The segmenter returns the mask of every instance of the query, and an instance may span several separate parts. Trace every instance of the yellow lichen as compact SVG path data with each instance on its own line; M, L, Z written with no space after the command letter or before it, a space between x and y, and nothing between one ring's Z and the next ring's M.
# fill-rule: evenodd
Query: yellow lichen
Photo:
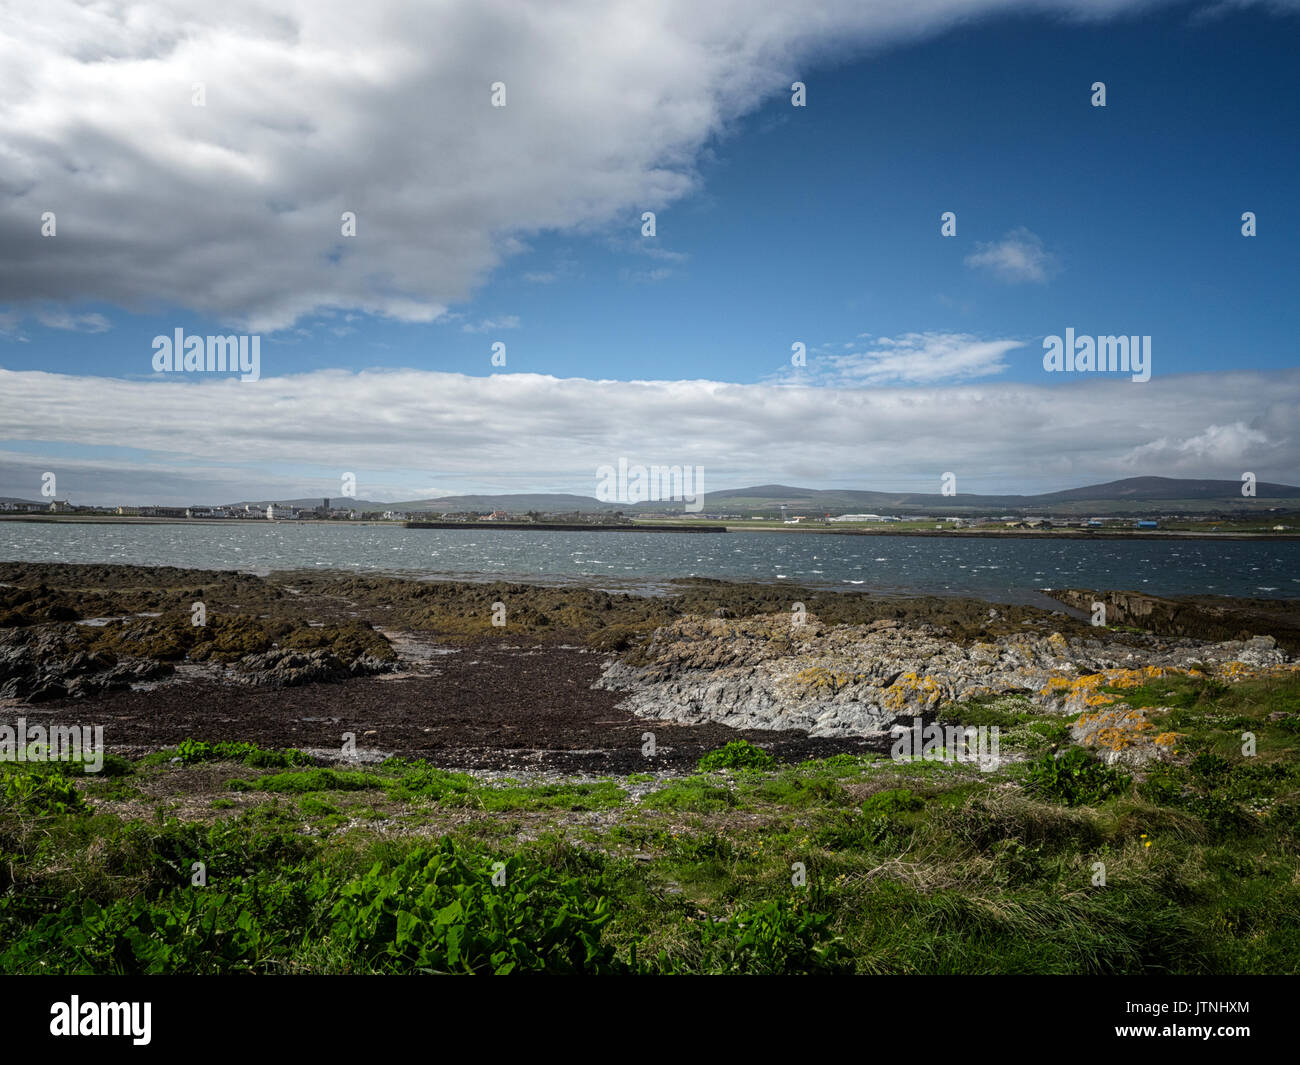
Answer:
M891 687L884 693L883 702L886 707L893 710L903 710L912 698L924 708L930 708L942 699L942 690L937 680L931 675L921 675L914 671L909 671L899 676Z
M840 672L821 667L811 667L800 671L795 676L795 680L802 685L815 691L835 693L852 684L859 683L871 679L869 674L857 672Z

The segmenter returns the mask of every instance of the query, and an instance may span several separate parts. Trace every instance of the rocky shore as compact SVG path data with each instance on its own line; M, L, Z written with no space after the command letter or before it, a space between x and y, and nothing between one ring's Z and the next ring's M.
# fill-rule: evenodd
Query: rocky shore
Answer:
M481 767L644 768L640 736L648 729L682 762L734 731L802 753L887 745L890 726L991 699L1014 697L1022 708L1070 720L1075 742L1096 747L1111 760L1140 761L1169 754L1177 744L1151 724L1159 708L1128 706L1121 693L1166 677L1213 677L1223 681L1293 671L1300 610L1294 602L1186 603L1109 592L1110 628L1099 628L1063 611L931 597L899 598L703 580L675 582L669 595L646 596L500 583L435 582L313 573L265 577L161 568L0 563L0 718L37 703L58 714L90 699L124 746L148 750L189 735L331 749L345 730L367 738L377 754L398 753ZM1088 609L1096 592L1057 593L1072 608Z
M179 618L136 618L128 617L67 623L53 622L0 629L0 699L17 698L32 704L62 698L79 698L128 689L137 684L174 676L178 662L213 664L210 674L233 683L278 688L388 672L396 667L397 657L386 640L361 623L284 631L255 617L224 618L201 627Z
M882 737L895 725L915 718L932 719L942 706L1011 694L1046 712L1074 717L1105 712L1080 733L1090 736L1105 728L1134 734L1135 740L1123 743L1124 760L1143 761L1160 752L1136 741L1150 727L1145 714L1128 708L1120 695L1106 692L1176 675L1236 678L1300 670L1268 635L1215 643L1191 639L1132 634L1068 637L1059 632L1016 634L962 642L934 625L905 626L889 619L862 626L827 626L811 615L797 625L787 617L767 616L743 619L685 618L656 631L646 647L633 657L609 663L601 676L600 686L627 694L620 706L643 717L689 724L712 722L738 729L801 730L813 737Z
M1241 640L1260 633L1269 633L1291 656L1300 655L1300 614L1293 600L1247 599L1206 596L1172 599L1125 591L1099 593L1086 590L1067 589L1048 592L1050 596L1071 607L1092 614L1098 601L1105 606L1107 625L1130 626L1156 631L1166 635L1186 636L1206 640Z

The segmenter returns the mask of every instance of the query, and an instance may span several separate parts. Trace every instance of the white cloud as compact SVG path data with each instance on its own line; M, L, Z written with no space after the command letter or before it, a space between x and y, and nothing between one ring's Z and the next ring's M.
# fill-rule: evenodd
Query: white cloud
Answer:
M808 367L772 376L770 381L850 387L876 386L894 384L923 384L952 383L994 376L1009 369L1005 354L1025 344L1015 340L984 340L970 335L927 332L906 334L898 338L877 338L866 350L841 354L808 353Z
M462 332L471 333L481 333L505 330L511 330L520 328L520 320L518 316L512 315L508 315L497 318L484 319L476 323L467 323L462 326Z
M1024 9L1092 20L1146 0L910 0L906 3L817 0L784 6L751 0L554 0L543 5L504 0L447 0L443 2L308 0L129 0L89 5L68 0L12 0L0 25L0 247L0 289L12 303L98 301L138 310L178 306L257 333L290 326L305 316L340 307L415 322L435 321L538 232L591 231L646 209L659 210L697 188L696 158L736 117L783 93L808 62L935 32L979 15ZM45 210L58 214L58 237L41 238L37 221ZM490 84L507 84L507 107L490 107ZM357 236L341 236L340 215L356 212ZM206 107L191 106L195 82L205 85Z
M434 477L441 483L527 491L542 485L593 495L595 467L627 456L631 462L703 465L712 490L755 483L787 482L930 491L943 471L954 471L967 491L1046 491L1140 474L1235 479L1248 469L1264 480L1288 482L1300 466L1300 370L1161 376L1141 385L1122 378L1085 377L1045 386L1006 382L898 389L864 389L692 381L617 382L510 373L484 377L424 371L320 371L244 384L228 379L134 381L0 369L0 422L9 441L23 443L0 461L0 495L28 495L44 469L59 472L60 484L84 502L111 502L133 484L132 497L182 503L271 494L258 487L274 484L280 496L318 495L344 471L358 472L359 495L380 495L366 484L388 486L387 498L411 498ZM116 471L111 492L102 473L80 488L63 474L86 461ZM150 467L161 464L173 472L166 500ZM123 448L135 449L137 458L117 459ZM65 458L74 443L81 460Z
M1189 18L1192 23L1212 21L1238 11L1254 7L1262 7L1276 14L1288 14L1300 12L1300 0L1217 0L1194 10Z
M968 255L965 260L967 266L989 272L998 280L1008 283L1044 283L1057 272L1058 267L1056 257L1044 249L1041 238L1026 228L1020 227L1006 234L999 242L979 243L975 252Z
M690 258L689 254L672 250L649 238L639 238L627 239L612 239L609 243L615 250L623 252L642 255L659 260L681 264L687 262Z
M111 324L105 316L97 313L75 314L66 310L56 309L54 310L36 310L33 315L40 324L56 330L91 333L105 332L111 328Z
M657 283L668 279L676 275L676 271L670 268L654 268L647 270L635 270L622 267L619 271L619 279L632 283L644 283L648 284Z
M1270 445L1268 436L1240 421L1227 425L1214 424L1195 434L1181 439L1162 437L1133 449L1124 459L1128 464L1136 469L1149 464L1163 464L1171 460L1222 461L1234 460L1239 464L1246 462L1261 448Z

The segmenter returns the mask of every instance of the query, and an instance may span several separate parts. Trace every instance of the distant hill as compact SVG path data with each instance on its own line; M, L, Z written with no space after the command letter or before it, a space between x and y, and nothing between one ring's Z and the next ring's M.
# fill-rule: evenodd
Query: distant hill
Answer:
M1158 500L1164 499L1220 501L1230 497L1240 500L1247 499L1241 495L1242 481L1181 479L1158 477L1136 477L1033 497L1040 502L1075 500L1124 500L1129 499ZM1300 487L1258 481L1255 488L1256 498L1287 499L1300 498Z
M526 494L468 495L385 504L385 508L444 512L467 511L508 510L512 512L525 513L530 510L553 513L580 511L614 511L635 509L628 504L604 503L592 497L570 494Z
M1126 513L1153 509L1177 511L1256 509L1294 499L1300 507L1300 487L1259 481L1254 498L1242 497L1240 481L1138 477L1056 492L1033 495L999 495L887 492L839 489L821 490L774 484L705 492L703 513L778 513L783 503L791 513L918 513L1019 512L1051 509L1061 513ZM546 513L623 511L627 513L685 511L682 503L651 501L635 504L602 502L587 496L563 494L485 494L367 505L372 508L428 512L505 510L516 514L534 510Z
M1300 487L1259 481L1254 498L1241 496L1241 481L1138 477L1037 495L1009 494L1002 495L919 493L837 489L822 490L772 484L705 492L703 512L707 514L777 515L784 504L789 514L853 513L959 515L980 514L987 515L1035 513L1078 514L1198 513L1258 510L1273 507L1300 509ZM590 496L556 493L522 493L514 494L475 494L396 502L330 497L331 507L370 511L404 511L421 514L502 510L514 513L626 512L684 512L684 503L650 501L637 504L599 501ZM311 510L320 504L323 496L290 499L246 501L227 505L265 507L271 503ZM5 496L0 502L48 505Z
M910 513L1017 511L1051 509L1067 512L1092 509L1097 511L1147 509L1153 504L1163 504L1165 509L1250 509L1287 500L1300 500L1300 487L1258 481L1255 498L1242 497L1240 481L1140 477L1038 495L1001 495L879 492L847 490L816 490L780 485L766 485L705 493L705 510L712 513L770 511L784 504L789 511L823 512ZM662 503L640 504L638 509L665 509Z

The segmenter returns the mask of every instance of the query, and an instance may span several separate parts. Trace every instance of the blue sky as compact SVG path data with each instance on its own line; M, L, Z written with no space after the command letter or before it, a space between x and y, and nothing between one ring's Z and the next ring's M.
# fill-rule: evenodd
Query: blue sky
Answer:
M121 126L83 140L82 182L57 175L58 152L12 120L0 143L27 162L33 186L0 188L0 233L27 227L46 177L61 229L56 241L21 243L4 288L23 297L0 302L0 368L75 376L88 396L109 379L212 391L228 382L158 380L149 363L155 334L254 331L262 336L261 400L225 389L231 403L310 418L316 380L343 390L319 402L322 419L348 405L343 377L370 369L417 371L430 392L448 392L442 375L515 380L464 384L462 411L403 412L355 378L353 417L429 432L411 466L368 441L351 465L372 461L390 498L494 486L583 490L589 456L691 449L729 486L747 479L925 490L936 457L919 449L912 465L883 450L875 469L850 467L837 455L882 444L870 432L811 443L818 454L784 464L717 451L734 433L705 400L724 385L756 386L724 414L775 419L784 385L823 393L790 405L799 421L775 430L796 440L818 402L860 403L863 418L913 401L924 412L960 410L962 419L999 400L1049 422L1060 392L1060 421L1086 431L1107 416L1156 424L1085 461L1059 442L1048 474L1017 468L1015 439L971 443L973 490L1045 490L1125 475L1230 476L1252 457L1266 479L1295 481L1296 443L1274 429L1294 413L1300 92L1292 5L1111 4L1113 15L1079 19L1079 5L936 2L938 25L877 24L831 9L847 28L791 44L778 28L751 69L720 68L680 99L708 116L659 122L665 104L631 115L593 111L592 127L626 142L585 141L581 121L511 101L524 120L556 121L514 159L508 136L492 159L502 188L475 161L484 113L442 139L469 144L463 159L399 159L411 174L385 183L386 155L352 151L337 191L287 162L285 145L258 146L239 114L219 140L243 152L244 180L197 177L180 162L122 165L162 190L151 217L148 189L81 197L127 150ZM1043 373L1041 338L1065 331L1151 335L1153 382L1090 381ZM572 388L528 375L578 382L657 381L680 421L661 437L662 412L649 411L633 437L597 433L560 456L565 423L589 409ZM146 474L168 452L127 427L83 441L71 422L58 434L22 429L4 441L20 483L30 456ZM262 487L331 480L312 440L260 440ZM337 204L360 205L358 238L301 244L257 213L272 202L290 204L314 231L337 225ZM359 138L364 148L439 134L435 103L397 114L351 105L393 128ZM492 417L464 436L465 405L502 411L521 458L492 445ZM1231 393L1223 410L1176 422L1179 388L1200 397ZM43 378L12 392L64 413L68 388ZM246 469L232 467L204 483L259 494ZM318 262L333 246L360 265L341 282ZM192 236L183 250L161 236L181 209ZM550 467L528 465L542 436L557 450ZM807 107L790 106L790 75L807 83ZM113 79L109 65L68 57L92 77ZM709 25L673 41L717 46ZM152 410L165 391L117 394ZM947 363L942 352L985 350L990 358ZM807 371L790 369L793 341L808 347ZM645 92L672 95L680 77L669 73ZM1165 379L1222 373L1223 387ZM222 291L231 272L250 276L249 291ZM640 236L643 209L656 211L657 237ZM426 459L452 449L459 462L431 471ZM957 213L957 236L940 236L940 214ZM505 370L489 362L494 341L508 345ZM1256 212L1258 236L1242 237L1242 212ZM1107 107L1091 107L1092 82L1106 83ZM470 447L498 454L477 466L462 460ZM622 389L626 426L641 393ZM77 228L97 205L93 241ZM673 382L709 382L686 399ZM240 246L239 225L267 228ZM121 44L143 63L145 45Z
M657 212L657 238L643 238L635 209L600 235L543 234L494 274L446 324L400 324L366 314L341 338L327 322L309 319L310 341L288 329L266 337L274 374L329 367L402 366L488 375L491 342L506 342L508 367L519 371L629 379L670 376L756 381L787 364L790 341L841 345L864 333L957 332L1032 340L1012 361L1011 378L1041 378L1041 337L1073 325L1081 333L1135 332L1159 337L1160 372L1294 365L1297 255L1294 177L1300 167L1300 72L1293 36L1260 31L1268 19L1255 10L1197 19L1180 9L1089 27L1015 15L808 72L809 106L797 110L781 95L712 141L694 194ZM194 333L223 332L231 323L174 309L149 317L90 302L74 310L104 315L114 328L93 338L32 324L30 344L3 348L8 367L128 375L153 336L181 326ZM1038 236L1060 267L1048 283L1004 283L962 263L976 247L1023 226ZM1247 241L1240 231L1242 210L1256 211L1260 235ZM939 237L939 215L957 212L957 237ZM1094 80L1107 83L1107 108L1089 105ZM514 320L519 326L466 332L463 326Z

